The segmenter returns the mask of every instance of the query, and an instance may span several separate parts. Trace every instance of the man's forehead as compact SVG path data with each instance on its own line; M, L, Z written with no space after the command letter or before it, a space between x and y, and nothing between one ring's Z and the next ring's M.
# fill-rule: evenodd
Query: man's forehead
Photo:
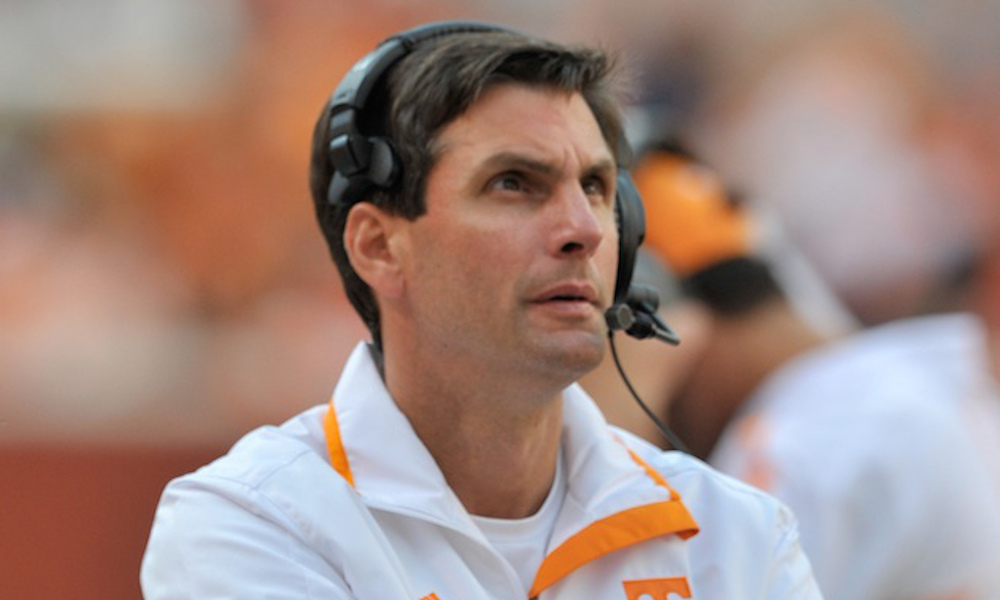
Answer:
M570 149L587 163L615 163L613 147L605 137L592 110L580 93L520 84L496 84L481 95L465 112L443 128L438 136L435 152L438 157L452 150L475 151L491 162L526 160L541 162L550 162L554 153L563 153Z

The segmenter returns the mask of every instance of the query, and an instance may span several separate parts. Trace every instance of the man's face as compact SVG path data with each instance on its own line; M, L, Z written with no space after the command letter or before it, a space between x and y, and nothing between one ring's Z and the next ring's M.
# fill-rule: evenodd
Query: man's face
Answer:
M602 312L610 305L618 252L614 208L616 162L583 96L504 83L489 89L469 110L442 130L438 142L438 157L427 182L427 213L408 225L404 266L407 308L414 331L426 351L466 364L555 375L572 380L597 365L603 355L606 331Z

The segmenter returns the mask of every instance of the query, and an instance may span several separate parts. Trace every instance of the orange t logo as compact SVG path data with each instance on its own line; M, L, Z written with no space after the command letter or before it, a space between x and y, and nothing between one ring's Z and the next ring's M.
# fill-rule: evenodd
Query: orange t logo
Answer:
M690 587L686 578L681 577L663 578L641 580L623 581L623 585L627 596L627 600L639 600L643 595L648 596L653 600L668 600L671 593L676 594L682 598L691 598Z

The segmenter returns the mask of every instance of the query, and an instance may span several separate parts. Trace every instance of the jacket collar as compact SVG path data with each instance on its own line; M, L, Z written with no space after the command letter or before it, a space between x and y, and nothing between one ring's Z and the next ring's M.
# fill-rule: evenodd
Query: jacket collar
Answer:
M685 538L695 535L699 529L676 491L655 471L618 439L590 397L575 384L564 391L562 443L567 466L568 490L547 555L534 585L536 594L578 567L612 551L656 537L675 534ZM462 531L477 539L483 538L448 485L436 462L388 393L365 343L360 343L349 357L325 418L324 425L331 465L349 482L369 507L410 515Z

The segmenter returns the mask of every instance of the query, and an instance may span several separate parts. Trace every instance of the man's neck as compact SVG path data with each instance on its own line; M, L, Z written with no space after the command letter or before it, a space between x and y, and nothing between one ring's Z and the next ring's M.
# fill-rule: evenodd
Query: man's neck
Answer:
M546 410L531 421L519 423L502 419L475 424L479 417L455 419L416 428L417 432L434 457L456 495L472 515L500 518L522 518L536 513L549 493L554 478L561 430L561 410Z
M386 385L394 399L436 461L450 486L471 514L500 518L520 518L536 513L549 492L554 476L562 425L562 390L555 385L528 387L525 377L510 375L503 377L491 372L478 377L468 372L434 372L432 365L408 371L409 362L399 366L388 359L386 363Z

